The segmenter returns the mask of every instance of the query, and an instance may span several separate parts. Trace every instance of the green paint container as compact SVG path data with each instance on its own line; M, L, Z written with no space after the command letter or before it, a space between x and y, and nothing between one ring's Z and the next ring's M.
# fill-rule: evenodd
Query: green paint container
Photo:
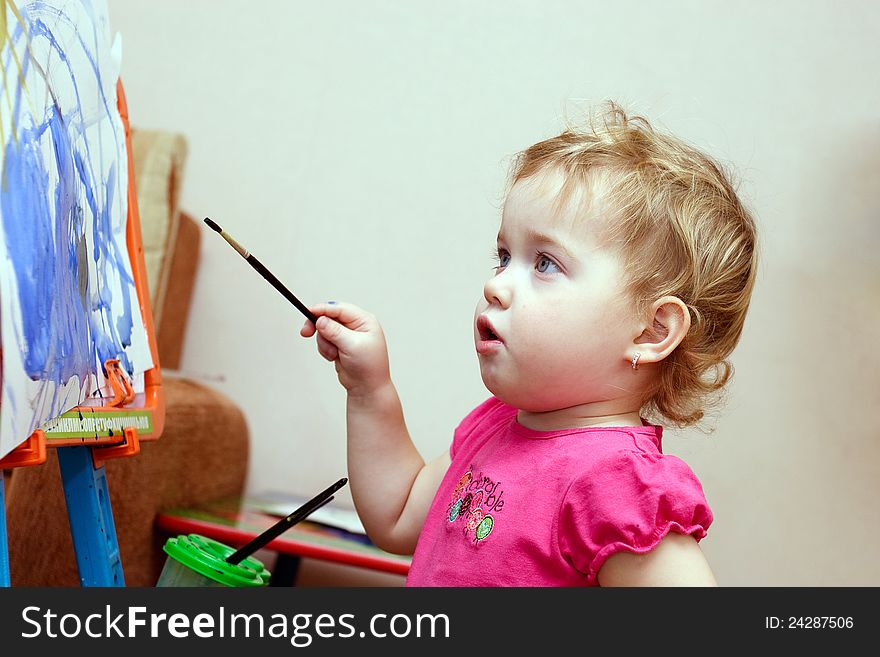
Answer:
M196 534L190 534L169 538L166 542L163 549L168 556L156 585L158 587L259 587L268 585L271 574L260 561L253 557L248 557L237 564L230 564L225 560L234 553L235 549L212 539Z

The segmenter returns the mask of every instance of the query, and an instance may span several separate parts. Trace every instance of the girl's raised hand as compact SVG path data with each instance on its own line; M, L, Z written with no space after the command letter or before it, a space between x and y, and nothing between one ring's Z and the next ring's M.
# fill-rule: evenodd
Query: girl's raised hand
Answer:
M308 309L318 317L316 326L307 320L299 333L307 338L317 334L317 350L326 360L334 362L340 383L345 387L350 396L367 396L390 383L390 375L387 348L384 333L375 316L352 304L330 302L312 306Z

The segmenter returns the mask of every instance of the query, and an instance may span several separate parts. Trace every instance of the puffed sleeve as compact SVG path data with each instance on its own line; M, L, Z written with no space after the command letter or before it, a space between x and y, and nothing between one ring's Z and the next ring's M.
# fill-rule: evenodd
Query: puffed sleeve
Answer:
M605 561L616 552L646 553L652 549L671 531L692 535L697 541L704 537L713 518L699 481L688 465L676 456L636 451L621 451L608 456L572 483L563 499L558 522L559 546L563 556L575 568L586 575L589 584L597 584L598 572Z

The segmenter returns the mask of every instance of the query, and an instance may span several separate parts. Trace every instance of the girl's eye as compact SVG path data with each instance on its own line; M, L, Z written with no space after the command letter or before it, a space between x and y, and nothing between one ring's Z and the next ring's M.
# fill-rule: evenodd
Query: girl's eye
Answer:
M547 256L539 253L536 263L536 270L541 273L546 273L550 271L560 272L561 270L555 262Z
M509 264L511 257L509 253L503 250L499 249L495 254L495 258L498 263L496 269L500 269L505 268Z

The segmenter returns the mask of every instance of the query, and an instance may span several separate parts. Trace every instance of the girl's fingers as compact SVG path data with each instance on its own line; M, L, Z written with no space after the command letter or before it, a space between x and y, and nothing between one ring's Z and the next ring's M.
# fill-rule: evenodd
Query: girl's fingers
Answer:
M315 324L307 320L300 330L301 336L308 338L316 335L318 350L322 357L330 361L337 361L341 350L346 353L352 349L358 338L357 334L373 330L375 323L371 315L353 304L333 302L312 305L308 309L318 318Z
M339 356L338 348L319 334L317 336L317 345L320 355L330 362L335 361Z
M319 304L309 307L310 311L317 316L317 325L307 319L299 331L301 336L307 338L316 336L319 353L326 359L332 361L337 359L339 354L337 343L344 343L350 330L333 317L339 315L333 304Z
M300 331L300 335L307 338L310 337L316 333L316 329L314 325L310 320L306 320L303 326Z
M365 325L369 316L364 310L353 304L342 302L326 302L328 303L317 304L309 309L317 316L326 316L333 319L345 327L351 330L356 330Z

